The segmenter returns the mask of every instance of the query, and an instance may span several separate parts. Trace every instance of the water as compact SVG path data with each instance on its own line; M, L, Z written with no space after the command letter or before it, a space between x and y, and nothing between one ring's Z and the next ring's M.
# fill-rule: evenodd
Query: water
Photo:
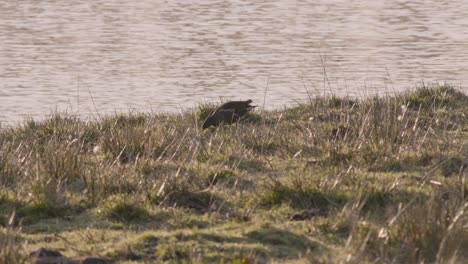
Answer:
M69 0L65 1L43 0L0 0L0 122L11 124L23 120L25 116L41 118L56 110L76 113L83 117L92 117L109 113L135 111L156 112L175 112L191 108L202 102L216 102L233 99L251 99L267 108L289 105L306 100L310 96L334 93L339 95L364 96L397 92L414 87L422 82L448 82L468 91L468 2L448 0L387 1L353 0L265 1L221 0L186 1L142 0L138 1L122 0L106 1Z

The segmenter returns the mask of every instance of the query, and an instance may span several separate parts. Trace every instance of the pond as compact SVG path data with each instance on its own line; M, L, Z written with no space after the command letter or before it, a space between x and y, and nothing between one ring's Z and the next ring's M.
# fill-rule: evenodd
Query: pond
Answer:
M351 96L366 96L399 92L423 83L446 82L468 91L468 3L461 1L418 0L414 1L318 0L275 1L217 0L183 1L143 0L87 1L83 0L49 1L26 0L18 1L0 0L0 122L10 124L23 120L25 116L41 118L55 111L65 111L92 119L105 114L134 111L155 112L178 112L195 107L200 103L252 98L255 103L267 109L294 105L316 95L333 94Z

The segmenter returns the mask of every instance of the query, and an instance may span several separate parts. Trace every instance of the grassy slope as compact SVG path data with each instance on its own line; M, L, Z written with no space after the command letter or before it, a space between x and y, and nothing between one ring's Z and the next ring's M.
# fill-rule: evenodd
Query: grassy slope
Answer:
M124 262L178 261L239 263L290 262L364 262L397 263L447 261L461 262L468 257L462 248L468 248L466 207L468 144L468 97L451 87L435 86L421 88L398 96L357 100L335 97L314 99L309 103L277 111L252 113L242 123L204 131L198 128L212 106L204 105L197 111L181 115L155 115L136 113L111 116L95 122L85 122L73 117L58 114L42 122L26 121L21 127L0 130L0 262L22 262L27 252L43 246L59 249L68 256L100 255ZM293 222L291 216L307 218L307 212L312 212L308 219Z

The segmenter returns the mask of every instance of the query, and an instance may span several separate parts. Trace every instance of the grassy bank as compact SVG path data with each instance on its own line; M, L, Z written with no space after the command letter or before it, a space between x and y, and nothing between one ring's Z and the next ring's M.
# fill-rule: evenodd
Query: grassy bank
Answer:
M201 124L213 106L203 104L198 110L181 115L134 113L105 117L97 121L83 121L74 117L57 114L41 122L27 120L21 127L0 130L0 263L22 263L29 252L42 246L59 250L68 256L104 256L119 262L150 262L299 263L377 262L381 263L448 262L460 263L468 257L467 205L468 125L468 96L448 86L418 87L404 94L358 100L333 97L311 99L308 103L277 111L253 112L239 124L201 131Z

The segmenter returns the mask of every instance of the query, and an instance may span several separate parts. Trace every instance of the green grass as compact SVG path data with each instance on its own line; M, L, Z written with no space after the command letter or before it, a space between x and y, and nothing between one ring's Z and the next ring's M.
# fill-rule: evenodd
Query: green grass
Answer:
M335 97L316 98L295 107L272 111L253 111L240 123L202 131L200 126L215 106L202 104L197 110L178 115L137 113L108 116L96 121L85 121L72 116L58 113L44 121L27 120L19 127L0 129L0 263L23 263L28 252L41 247L56 248L69 257L91 255L102 256L124 263L180 262L191 263L310 263L367 262L390 263L449 262L460 263L467 258L468 238L466 227L468 144L468 96L450 86L433 85L420 87L398 95L357 100ZM303 209L321 212L298 222L290 217Z

